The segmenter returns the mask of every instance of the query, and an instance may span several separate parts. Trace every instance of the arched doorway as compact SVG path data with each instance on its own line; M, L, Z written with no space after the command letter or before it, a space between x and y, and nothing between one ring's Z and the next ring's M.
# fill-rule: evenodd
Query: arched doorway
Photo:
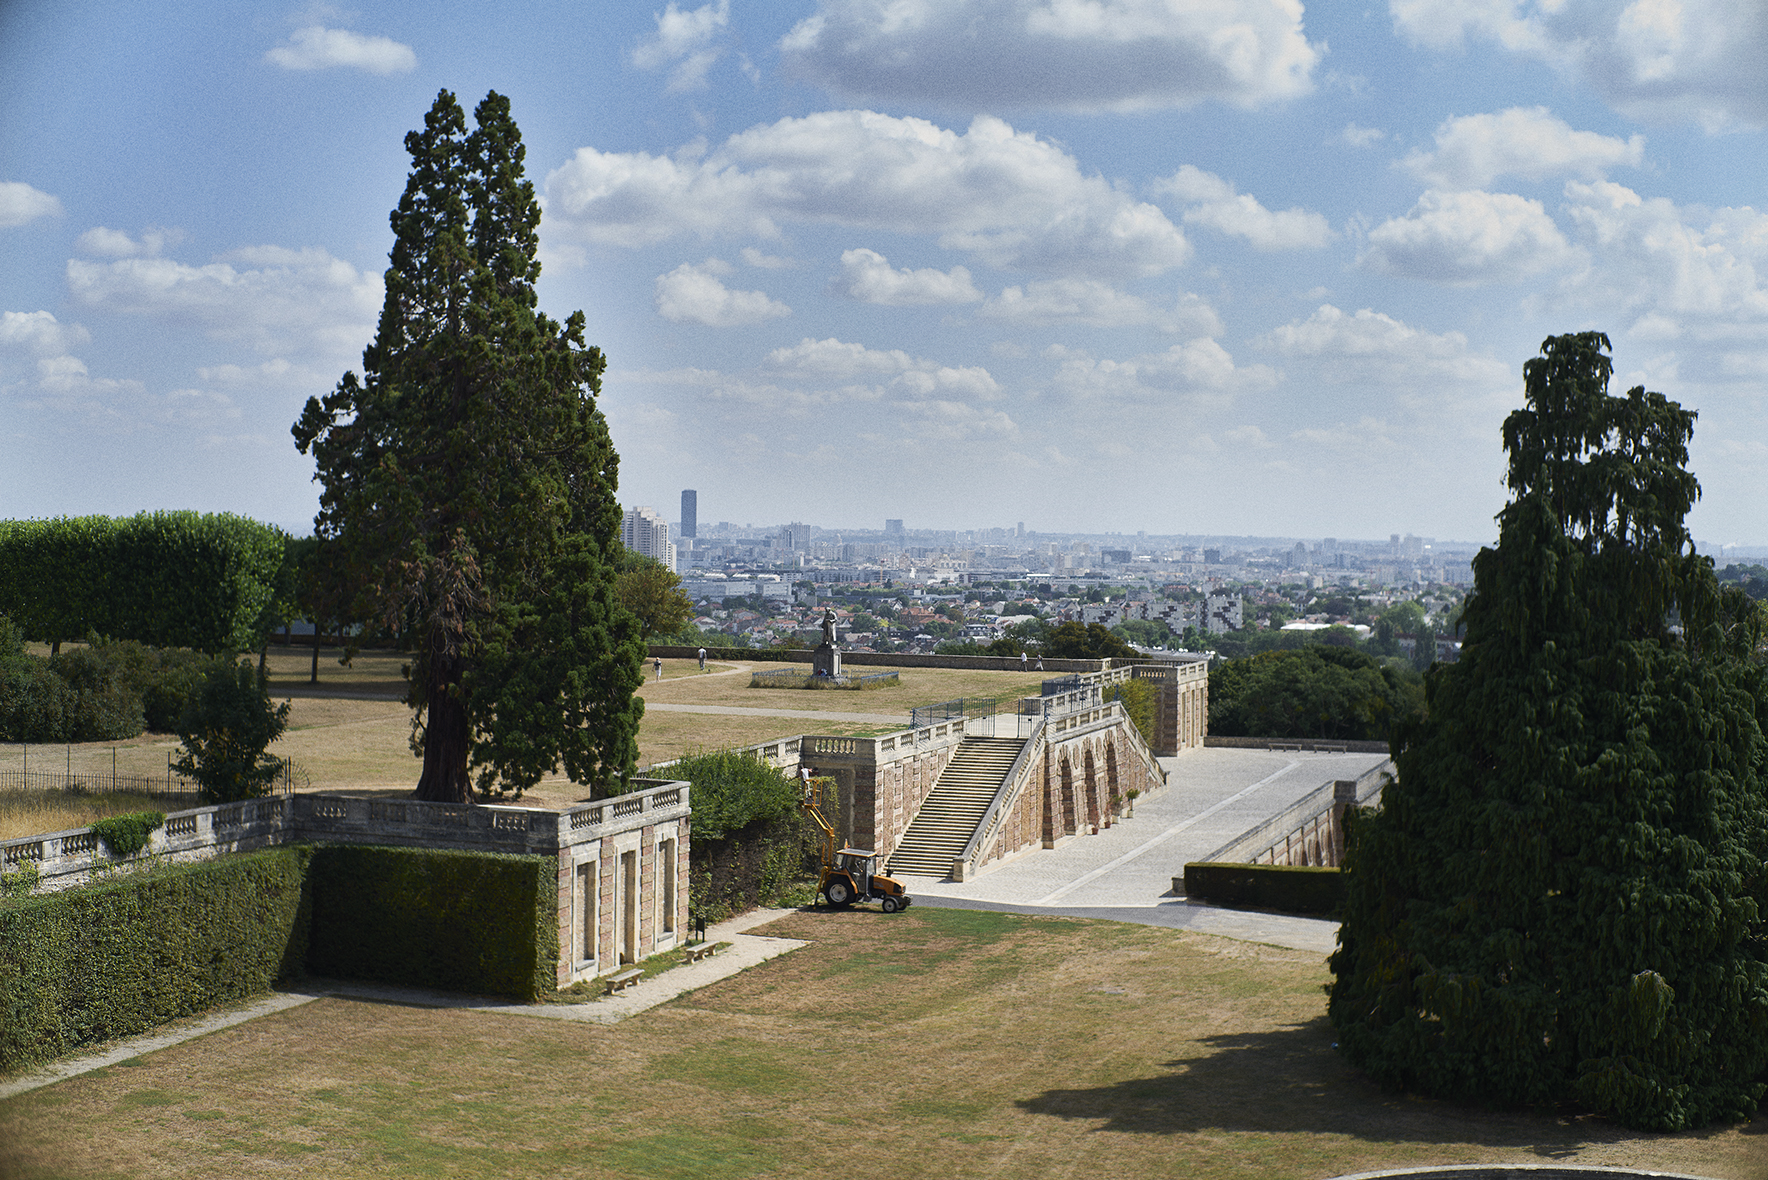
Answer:
M1059 801L1061 810L1060 829L1063 834L1074 834L1077 829L1077 814L1072 769L1065 753L1059 761L1060 789Z

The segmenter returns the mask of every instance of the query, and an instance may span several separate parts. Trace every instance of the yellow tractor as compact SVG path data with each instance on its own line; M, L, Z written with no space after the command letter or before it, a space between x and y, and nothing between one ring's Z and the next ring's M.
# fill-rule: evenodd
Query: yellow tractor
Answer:
M822 789L833 780L806 776L803 780L804 790L802 805L822 832L822 861L818 896L833 906L845 908L857 901L877 900L884 913L894 913L909 906L912 900L898 881L875 872L877 857L876 852L848 847L836 849L836 831L821 811Z

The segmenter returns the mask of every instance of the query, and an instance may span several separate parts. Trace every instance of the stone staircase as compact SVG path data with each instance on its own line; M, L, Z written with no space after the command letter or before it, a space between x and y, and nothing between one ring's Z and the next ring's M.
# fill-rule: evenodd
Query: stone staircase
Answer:
M888 860L889 872L946 878L950 875L954 860L961 856L1026 742L1022 739L965 737Z

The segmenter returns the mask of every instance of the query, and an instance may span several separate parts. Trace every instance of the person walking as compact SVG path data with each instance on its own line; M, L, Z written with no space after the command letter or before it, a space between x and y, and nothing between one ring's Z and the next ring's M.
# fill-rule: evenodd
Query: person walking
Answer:
M698 658L699 668L703 673L706 668L707 653L704 647L698 648Z
M662 664L660 657L658 657L653 660L656 681L660 682L661 678Z

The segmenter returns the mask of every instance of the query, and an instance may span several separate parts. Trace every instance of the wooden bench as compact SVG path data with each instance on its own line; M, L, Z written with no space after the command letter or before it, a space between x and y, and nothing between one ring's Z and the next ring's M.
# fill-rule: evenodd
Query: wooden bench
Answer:
M625 969L616 973L605 980L606 994L611 995L628 987L640 981L644 973L642 968L634 966Z
M708 943L685 946L683 950L683 962L689 964L695 963L703 959L711 957L716 953L716 944Z

